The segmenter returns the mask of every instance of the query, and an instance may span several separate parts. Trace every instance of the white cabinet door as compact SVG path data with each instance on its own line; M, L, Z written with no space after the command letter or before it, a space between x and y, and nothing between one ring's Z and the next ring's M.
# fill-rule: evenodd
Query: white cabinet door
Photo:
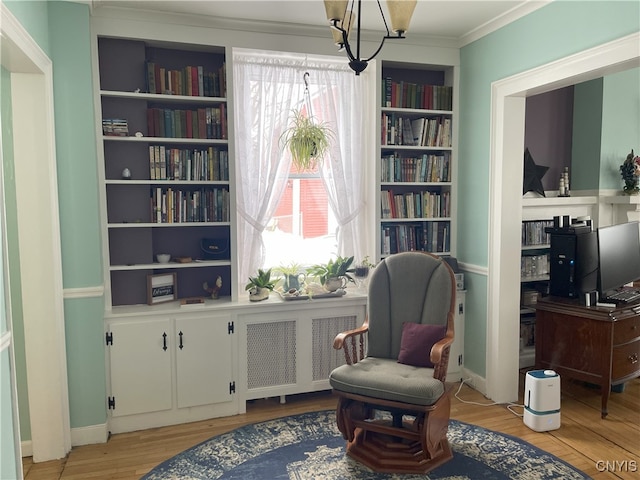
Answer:
M447 381L452 382L456 382L462 380L462 374L464 347L464 323L465 299L466 291L456 291L456 307L454 319L454 333L455 337L450 349L450 354L447 373Z
M170 319L160 319L111 324L112 345L108 347L110 356L111 390L114 403L113 416L121 416L172 409L171 352L172 347L171 324Z
M175 332L174 343L176 350L177 378L177 407L181 408L232 401L231 387L232 381L232 344L229 326L231 319L230 315L213 315L209 314L205 316L189 317L182 317L175 320Z

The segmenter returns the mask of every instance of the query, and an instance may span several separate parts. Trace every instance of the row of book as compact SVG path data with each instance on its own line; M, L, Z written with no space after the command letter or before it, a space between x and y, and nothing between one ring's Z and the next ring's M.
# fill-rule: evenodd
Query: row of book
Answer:
M219 97L226 97L226 65L224 64L215 72L205 72L203 66L187 66L179 70L174 69L170 70L163 67L154 62L147 61L145 67L146 71L147 89L148 93L160 94L194 96Z
M451 118L442 116L428 117L412 118L393 113L382 112L381 125L381 141L382 145L395 145L414 146L437 147L450 148L452 145Z
M403 157L397 152L381 157L381 182L451 182L451 164L449 152L444 152L437 154L424 154L418 157Z
M102 122L103 135L108 136L129 136L128 119L103 119Z
M404 219L427 218L446 218L450 217L451 209L450 192L437 193L428 191L399 193L395 194L389 190L381 190L381 219Z
M199 181L229 181L229 170L228 151L211 146L205 149L172 148L164 145L149 145L149 171L151 180L176 180Z
M151 217L153 223L215 222L229 222L229 190L222 188L203 188L195 190L178 189L162 187L151 188Z
M157 108L147 108L147 116L148 136L154 137L175 138L214 139L227 139L227 122L225 104L215 107L199 108L195 110L188 110Z
M544 254L540 255L529 255L521 257L521 279L525 280L530 279L534 279L543 276L549 275L550 271L550 258L549 254Z
M544 231L548 227L553 227L553 220L534 220L532 221L522 221L522 235L521 240L522 246L550 245L550 235Z
M422 251L438 253L450 252L450 223L446 221L435 222L426 222L414 225L384 225L381 232L382 236L381 242L382 250L381 255L387 255L408 251Z
M382 99L382 105L387 107L396 108L406 108L436 110L452 111L452 86L419 84L410 82L398 81L394 81L391 77L383 78Z

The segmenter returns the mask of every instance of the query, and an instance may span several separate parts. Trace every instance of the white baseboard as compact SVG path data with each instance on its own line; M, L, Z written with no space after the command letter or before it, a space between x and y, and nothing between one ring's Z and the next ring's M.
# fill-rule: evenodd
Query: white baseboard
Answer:
M106 443L108 439L109 433L108 428L106 423L102 424L71 429L71 446L76 446L101 443Z
M27 440L29 441L21 441L21 456L24 457L32 457L33 455L32 444L31 440Z
M108 439L108 430L106 422L105 424L96 425L71 429L71 442L72 446L76 446L102 443L106 443ZM32 440L21 441L21 457L32 457L33 455Z
M463 367L463 379L465 379L465 384L469 385L479 392L486 396L487 391L486 386L486 379L483 377Z

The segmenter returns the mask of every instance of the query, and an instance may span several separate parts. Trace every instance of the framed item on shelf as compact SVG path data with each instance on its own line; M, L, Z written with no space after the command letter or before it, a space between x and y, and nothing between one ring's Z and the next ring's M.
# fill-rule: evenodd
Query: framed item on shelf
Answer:
M169 273L165 274L147 275L147 303L150 305L176 300L177 298L177 277L176 273Z

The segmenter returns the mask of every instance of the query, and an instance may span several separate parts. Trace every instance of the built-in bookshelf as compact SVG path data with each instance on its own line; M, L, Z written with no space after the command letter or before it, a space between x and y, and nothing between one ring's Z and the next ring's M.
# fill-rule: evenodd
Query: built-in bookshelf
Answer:
M527 220L522 222L521 246L522 250L521 259L521 288L520 311L520 368L532 367L535 362L535 305L540 296L548 294L549 287L550 257L550 243L549 234L544 231L548 227L553 226L553 220L542 219L544 220Z
M190 48L184 45L152 44L137 40L112 38L98 38L104 182L106 273L111 306L147 304L147 278L151 275L176 274L177 299L206 295L202 284L212 284L219 276L223 279L219 297L231 297L231 204L229 144L228 139L225 48ZM204 239L224 245L225 254L213 260L202 251ZM158 263L156 255L162 253L171 255L170 263Z
M381 70L380 127L379 157L378 162L379 200L378 221L379 241L378 258L404 251L426 251L444 255L452 253L452 221L453 209L452 178L454 169L453 106L453 87L452 68L444 66L440 68L416 64L383 62Z

